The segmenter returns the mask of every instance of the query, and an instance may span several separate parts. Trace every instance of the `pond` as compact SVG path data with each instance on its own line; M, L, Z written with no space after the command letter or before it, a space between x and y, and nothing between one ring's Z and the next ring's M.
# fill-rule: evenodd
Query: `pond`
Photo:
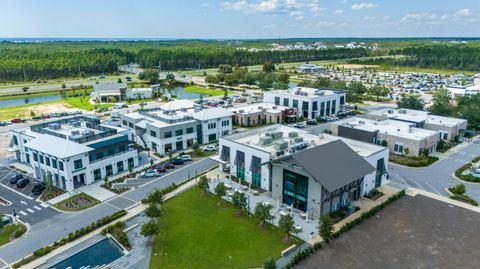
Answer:
M61 99L61 96L57 94L57 95L40 96L26 97L21 97L13 99L0 100L0 108L11 107L29 104L33 104L46 102L53 101Z
M104 265L108 265L123 255L123 250L116 242L109 238L106 238L79 252L60 262L48 268L49 269L61 269L70 268L74 269L85 268L94 268L98 266L101 267Z

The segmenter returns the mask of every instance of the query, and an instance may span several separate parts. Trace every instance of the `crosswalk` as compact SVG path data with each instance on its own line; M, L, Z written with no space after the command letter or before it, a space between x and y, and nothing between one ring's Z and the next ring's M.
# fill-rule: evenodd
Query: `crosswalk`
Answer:
M30 208L30 207L23 210L18 211L20 217L21 216L26 216L30 214L33 214L37 212L42 210L42 208L46 208L50 207L46 204L42 203L40 203L39 206L35 205L32 205L34 206ZM21 201L22 204L27 205L27 203L23 201Z

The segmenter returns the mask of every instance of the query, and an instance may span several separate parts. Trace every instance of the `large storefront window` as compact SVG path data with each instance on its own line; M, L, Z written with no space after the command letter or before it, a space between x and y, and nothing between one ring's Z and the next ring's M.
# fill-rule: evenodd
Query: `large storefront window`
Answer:
M261 160L259 157L253 156L252 157L251 165L250 169L252 172L252 185L256 187L261 187Z
M283 175L283 203L290 205L292 205L296 208L303 211L307 211L308 187L308 177L298 174L288 170L284 170Z
M245 178L245 153L240 151L237 151L236 153L235 162L234 162L236 166L237 178L244 180Z

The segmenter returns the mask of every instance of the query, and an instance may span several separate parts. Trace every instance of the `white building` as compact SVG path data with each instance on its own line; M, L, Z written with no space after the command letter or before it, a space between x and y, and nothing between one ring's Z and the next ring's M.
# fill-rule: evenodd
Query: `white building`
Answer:
M447 89L451 96L451 98L461 97L463 96L476 94L480 93L480 74L478 74L474 77L473 84L469 85L462 86L460 85L454 85L447 87Z
M320 73L324 71L324 67L322 66L318 66L314 64L303 64L297 67L297 71L300 73L309 74Z
M336 114L343 110L346 100L346 95L344 91L332 89L320 89L300 87L295 87L287 90L278 90L268 91L264 93L264 102L291 107L297 109L302 116L309 119L317 119L315 118Z
M150 99L152 98L154 89L150 88L131 88L126 90L126 98L135 100L138 99Z
M136 137L135 140L137 144L147 147L163 155L171 151L174 152L190 148L194 143L205 144L216 141L221 137L230 134L232 130L232 113L226 109L205 107L197 104L188 100L176 100L165 104L157 108L119 115L122 122L122 126L135 130Z
M133 136L132 131L128 129L104 125L96 118L84 116L77 116L59 120L51 121L17 129L11 130L11 149L16 152L16 159L32 166L35 177L42 180L51 180L54 186L70 192L77 188L125 171L138 165L138 151L132 147L133 143L131 139Z
M119 101L123 101L125 97L125 93L128 87L126 83L101 83L97 84L93 84L94 91L90 93L90 99L98 103L114 103Z
M271 103L256 103L250 104L237 106L229 109L233 114L233 124L247 127L256 125L278 123L276 124L295 122L298 115L297 109L292 108Z
M261 128L221 138L219 142L219 156L212 158L219 162L220 170L228 171L235 180L242 179L249 183L255 188L271 191L275 199L282 199L284 203L289 199L284 199L284 176L273 169L272 162L283 161L286 157L321 146L340 143L347 146L337 146L344 152L347 147L350 152L345 154L356 160L360 159L364 161L360 166L371 166L367 173L356 175L352 180L361 180L356 198L365 194L371 190L386 183L389 150L387 148L354 140L334 136L326 134L314 135L302 130L282 125L277 125L270 127ZM325 164L335 170L355 171L356 167L351 167L346 158L345 163L331 163ZM314 163L321 160L336 159L338 151L327 151L325 156L311 156L310 160ZM314 192L309 194L311 200L320 199L319 188L310 188ZM319 211L319 204L315 208L317 218ZM337 179L328 178L329 182ZM298 208L305 211L305 208Z

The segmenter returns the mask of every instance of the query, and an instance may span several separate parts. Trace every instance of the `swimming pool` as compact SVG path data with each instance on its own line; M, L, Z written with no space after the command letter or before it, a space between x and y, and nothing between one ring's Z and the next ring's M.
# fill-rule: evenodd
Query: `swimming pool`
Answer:
M48 268L49 269L63 269L71 267L73 269L78 269L84 267L93 268L97 266L107 265L119 258L123 255L123 249L113 240L109 238L105 238L81 251L76 253L68 258Z

